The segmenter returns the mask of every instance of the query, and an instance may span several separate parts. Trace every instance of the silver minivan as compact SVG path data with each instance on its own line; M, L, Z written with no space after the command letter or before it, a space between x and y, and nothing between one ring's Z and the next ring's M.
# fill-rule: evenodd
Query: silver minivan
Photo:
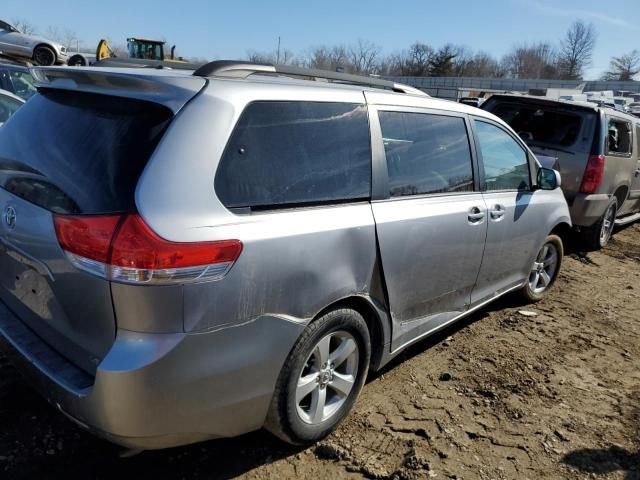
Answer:
M129 448L155 449L266 428L290 443L311 443L329 434L351 409L370 371L377 370L407 346L439 330L509 292L520 291L529 302L539 300L556 281L563 257L562 237L572 226L557 172L541 168L523 141L499 118L472 107L431 98L418 91L380 79L286 67L219 61L191 71L161 69L35 68L39 91L0 131L0 329L8 355L49 401L77 424Z

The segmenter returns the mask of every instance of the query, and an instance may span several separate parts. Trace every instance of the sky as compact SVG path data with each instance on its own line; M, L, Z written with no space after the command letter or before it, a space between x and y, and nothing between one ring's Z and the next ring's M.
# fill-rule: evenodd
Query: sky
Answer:
M124 44L129 36L165 39L176 45L180 56L213 59L243 59L249 51L275 50L279 36L283 47L296 53L318 45L352 44L360 39L369 40L382 47L384 55L401 50L418 41L437 47L449 43L463 45L475 50L483 50L497 57L507 53L514 44L538 41L559 42L573 21L582 19L595 25L598 35L593 64L586 72L586 79L598 78L608 67L610 58L640 47L640 0L618 0L612 3L592 0L401 0L335 1L273 0L269 1L245 0L226 1L184 0L180 1L150 0L63 1L37 0L2 0L1 18L10 22L18 19L30 21L42 35L50 26L74 31L82 41L82 45L93 49L100 38L107 37L113 42Z

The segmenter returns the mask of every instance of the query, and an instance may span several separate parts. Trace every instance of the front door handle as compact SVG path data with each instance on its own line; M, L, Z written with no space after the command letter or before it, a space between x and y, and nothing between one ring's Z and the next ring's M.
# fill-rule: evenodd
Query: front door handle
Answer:
M503 205L497 204L490 210L490 215L492 220L498 221L500 220L504 217L505 213L505 208Z
M482 223L483 220L485 216L485 213L478 207L471 207L468 212L468 221L473 224L477 224Z

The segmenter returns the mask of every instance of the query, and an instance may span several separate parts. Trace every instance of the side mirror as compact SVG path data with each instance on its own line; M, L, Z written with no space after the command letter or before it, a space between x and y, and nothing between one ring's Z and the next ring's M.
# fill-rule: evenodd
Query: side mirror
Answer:
M538 188L545 190L554 190L561 186L561 177L559 172L555 170L542 167L538 171L537 180Z

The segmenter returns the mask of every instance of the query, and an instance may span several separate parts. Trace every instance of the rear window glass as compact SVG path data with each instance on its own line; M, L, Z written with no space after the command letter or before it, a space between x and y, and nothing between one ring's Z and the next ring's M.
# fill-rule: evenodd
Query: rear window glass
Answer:
M129 99L76 92L46 91L36 95L15 113L0 130L0 186L20 197L55 212L92 214L134 211L134 191L141 173L172 116L172 111L153 103Z
M36 93L36 90L34 78L27 72L16 70L8 70L8 79L11 83L10 88L11 86L13 92L24 99L28 99Z
M366 106L356 104L308 102L254 102L245 109L227 145L216 175L215 188L222 203L229 208L275 208L283 206L364 199L370 197L371 167L370 140Z
M16 99L7 95L0 93L0 126L2 126L22 105L24 103Z
M563 147L567 147L576 143L580 132L582 121L581 116L576 113L541 106L510 103L501 103L494 107L491 111L511 126L525 142L532 145L539 144Z

